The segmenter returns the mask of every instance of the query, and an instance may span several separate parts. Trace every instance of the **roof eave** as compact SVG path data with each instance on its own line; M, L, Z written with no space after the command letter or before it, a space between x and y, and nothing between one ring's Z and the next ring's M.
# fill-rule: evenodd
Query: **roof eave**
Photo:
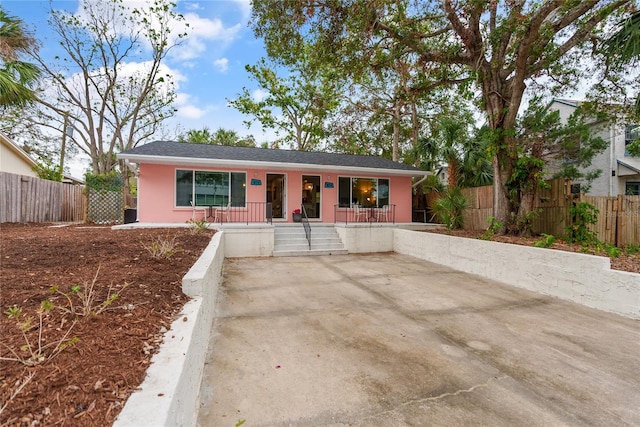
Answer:
M623 166L635 172L640 174L640 167L631 164L631 163L623 161L620 159L616 159L618 164Z
M5 141L8 148L24 161L32 167L37 167L37 162L32 158L21 148L5 135L0 132L0 138Z
M179 157L127 154L119 153L116 158L128 160L133 163L143 163L173 165L198 166L209 167L216 166L266 169L297 170L301 169L317 171L325 171L328 169L335 171L353 172L370 174L374 171L379 174L398 176L409 176L413 177L431 174L432 172L416 170L387 169L351 166L325 165L300 163L273 162L240 160Z

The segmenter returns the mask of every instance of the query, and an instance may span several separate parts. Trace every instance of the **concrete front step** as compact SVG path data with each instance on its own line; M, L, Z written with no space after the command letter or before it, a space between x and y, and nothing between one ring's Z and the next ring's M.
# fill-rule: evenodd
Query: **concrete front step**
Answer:
M302 236L280 237L275 237L275 244L285 244L293 242L308 242L305 236L303 234ZM333 243L342 245L342 240L337 236L327 236L329 237L321 236L317 236L312 234L312 242Z
M337 255L345 255L349 253L346 249L342 248L343 249L319 249L291 250L274 250L273 255L274 257L279 256L302 256Z
M347 254L348 252L344 247L343 243L336 231L334 225L314 224L311 225L311 248L310 250L303 226L299 224L292 225L276 226L274 232L274 256L291 256L314 255Z

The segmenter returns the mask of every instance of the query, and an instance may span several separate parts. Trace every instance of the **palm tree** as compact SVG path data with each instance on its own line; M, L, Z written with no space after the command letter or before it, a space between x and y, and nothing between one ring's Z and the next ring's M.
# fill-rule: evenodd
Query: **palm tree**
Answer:
M34 64L19 60L21 54L29 53L35 47L35 40L28 35L21 20L15 17L9 16L0 6L0 106L23 106L35 100L36 96L32 88L36 83L40 75L40 71Z
M489 150L489 129L485 126L475 130L475 136L466 142L463 147L464 152L462 157L461 170L459 176L459 185L464 188L469 187L475 187L491 185L493 180L493 170L492 159Z
M492 164L487 149L488 140L482 130L477 131L477 136L471 137L468 132L469 121L462 117L454 116L445 116L439 120L438 126L434 136L421 138L418 145L412 154L422 161L416 162L422 169L433 170L439 167L442 163L446 163L448 168L448 187L452 188L459 187L470 187L486 185L490 185L492 181Z
M255 141L252 135L243 138L238 135L236 131L220 128L216 131L213 134L208 127L204 127L201 129L192 129L178 136L178 141L202 144L234 146L255 147Z

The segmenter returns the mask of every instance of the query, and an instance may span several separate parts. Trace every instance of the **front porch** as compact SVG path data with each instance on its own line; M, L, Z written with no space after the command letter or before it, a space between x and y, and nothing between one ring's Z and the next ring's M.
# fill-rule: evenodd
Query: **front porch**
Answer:
M283 255L305 255L386 252L393 251L394 229L419 230L443 227L439 224L425 223L387 223L383 222L327 223L310 223L310 242L299 237L305 235L302 223L266 223L223 222L223 223L209 223L208 226L224 232L224 257L267 257ZM191 227L188 223L133 223L115 226L114 228L125 229L142 227L151 228ZM327 237L335 233L340 238L341 247L337 246L333 236ZM323 243L331 243L324 247Z
M192 207L192 221L205 221L211 223L217 223L221 225L227 223L239 223L247 225L257 223L269 224L290 222L286 218L278 217L271 202L246 202L245 206L219 206L213 205ZM390 204L379 207L365 207L358 205L353 205L349 207L343 207L337 204L333 205L333 215L328 219L309 217L306 207L303 203L292 218L294 222L308 221L315 224L324 223L342 224L365 223L396 223L396 204Z

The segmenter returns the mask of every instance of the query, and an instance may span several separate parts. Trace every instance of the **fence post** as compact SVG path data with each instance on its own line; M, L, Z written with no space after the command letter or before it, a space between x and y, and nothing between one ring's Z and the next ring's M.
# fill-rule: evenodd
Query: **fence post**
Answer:
M612 214L615 215L616 221L616 238L614 244L620 248L624 246L624 238L626 231L625 210L623 195L618 195Z

